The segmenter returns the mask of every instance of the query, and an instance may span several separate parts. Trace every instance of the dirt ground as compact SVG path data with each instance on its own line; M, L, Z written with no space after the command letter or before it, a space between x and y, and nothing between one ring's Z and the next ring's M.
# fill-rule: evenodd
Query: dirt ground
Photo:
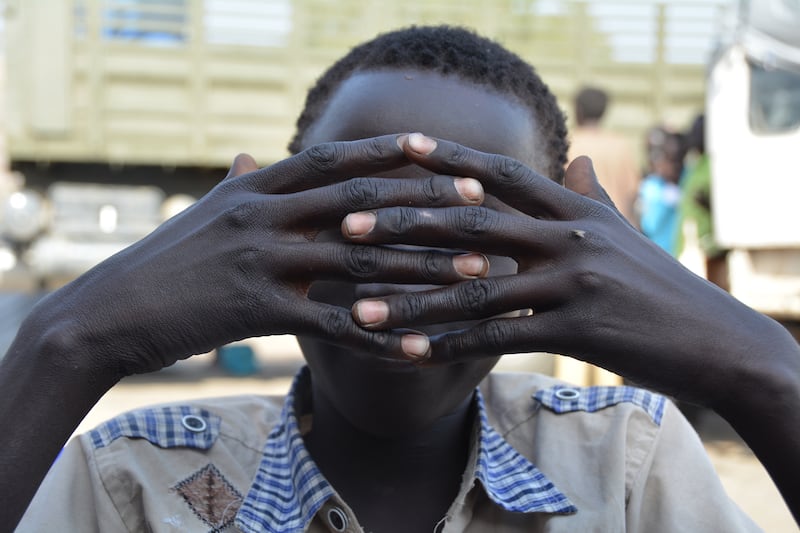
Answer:
M294 374L303 363L293 338L279 338L257 349L258 373L244 377L230 376L216 367L212 356L200 356L153 375L128 378L110 391L95 407L77 430L82 432L119 413L140 406L186 399L252 393L263 394L285 394ZM731 498L768 533L796 533L800 531L765 470L727 424L717 416L707 411L697 411L692 418L722 481Z

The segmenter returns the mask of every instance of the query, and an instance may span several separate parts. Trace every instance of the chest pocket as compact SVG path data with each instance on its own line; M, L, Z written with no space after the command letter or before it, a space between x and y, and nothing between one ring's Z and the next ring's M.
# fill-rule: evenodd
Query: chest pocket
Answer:
M204 409L191 406L181 405L137 410L126 413L104 423L89 433L93 448L98 449L107 446L119 438L140 438L162 448L186 447L205 450L211 448L219 434L222 418Z
M606 386L580 387L573 387L565 385L559 385L546 389L542 389L533 394L533 398L552 411L560 414L578 411L594 412L623 403L630 403L636 405L647 413L655 424L660 426L666 404L666 397L638 388L625 386L610 387Z

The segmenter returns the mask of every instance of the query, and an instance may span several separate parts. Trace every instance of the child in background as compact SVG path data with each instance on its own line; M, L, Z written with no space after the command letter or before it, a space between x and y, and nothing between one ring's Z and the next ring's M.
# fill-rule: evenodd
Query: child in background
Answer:
M679 208L681 196L680 180L683 169L683 160L685 153L685 143L682 135L659 128L654 128L648 134L648 150L649 172L640 185L638 202L641 231L671 255L676 257L676 242L679 224Z

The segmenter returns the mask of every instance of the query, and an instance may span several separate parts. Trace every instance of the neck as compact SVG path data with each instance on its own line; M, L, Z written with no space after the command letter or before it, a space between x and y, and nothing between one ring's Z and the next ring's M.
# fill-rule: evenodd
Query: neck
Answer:
M348 422L312 383L313 399L313 415L312 430L304 437L307 449L327 479L358 516L364 530L389 531L395 528L402 531L432 531L436 522L443 517L458 493L469 454L470 435L474 419L471 396L464 400L454 412L439 419L430 427L414 433L395 437L376 436L361 430ZM414 513L408 513L407 509L414 509Z

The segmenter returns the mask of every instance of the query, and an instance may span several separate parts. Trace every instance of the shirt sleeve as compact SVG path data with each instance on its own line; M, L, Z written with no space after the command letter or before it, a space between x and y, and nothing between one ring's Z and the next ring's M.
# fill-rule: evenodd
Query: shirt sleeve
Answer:
M762 531L727 495L698 435L671 401L665 411L661 427L649 454L645 457L639 470L635 475L627 507L628 532L667 533L678 531L691 531L697 533L710 533L723 531L727 533L752 532Z
M73 438L63 450L54 463L39 488L15 532L22 533L49 531L70 531L86 533L98 533L102 531L127 531L97 473L97 468L89 453L85 449L80 438Z

